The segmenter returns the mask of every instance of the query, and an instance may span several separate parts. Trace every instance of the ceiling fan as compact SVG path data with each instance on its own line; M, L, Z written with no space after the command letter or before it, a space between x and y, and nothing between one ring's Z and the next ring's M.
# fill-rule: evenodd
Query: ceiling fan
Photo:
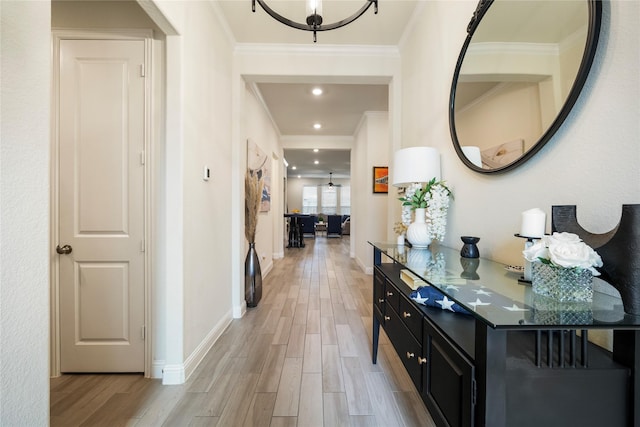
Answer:
M328 184L324 184L330 188L339 187L342 185L338 184L334 184L332 181L332 172L330 172L329 175L330 175L329 182Z

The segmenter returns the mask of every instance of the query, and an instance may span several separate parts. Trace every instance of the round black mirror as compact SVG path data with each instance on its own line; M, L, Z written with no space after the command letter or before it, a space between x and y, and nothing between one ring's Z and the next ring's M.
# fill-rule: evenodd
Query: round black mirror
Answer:
M457 62L450 95L449 116L450 130L455 150L462 161L470 168L481 173L495 173L508 171L528 160L555 134L573 107L585 82L595 55L600 30L602 3L596 0L538 1L481 0L467 28L468 34Z

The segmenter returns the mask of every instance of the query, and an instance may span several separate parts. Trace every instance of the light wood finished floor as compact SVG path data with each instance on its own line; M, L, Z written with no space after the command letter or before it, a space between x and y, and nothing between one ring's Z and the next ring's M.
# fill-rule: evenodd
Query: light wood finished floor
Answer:
M383 331L377 365L371 364L372 277L365 275L349 256L349 237L305 239L307 246L302 249L285 249L285 258L274 262L274 268L264 280L263 298L258 307L249 310L243 318L234 320L187 382L179 386L162 386L160 380L145 379L138 375L66 375L51 380L51 426L58 426L273 426L434 426L433 421Z

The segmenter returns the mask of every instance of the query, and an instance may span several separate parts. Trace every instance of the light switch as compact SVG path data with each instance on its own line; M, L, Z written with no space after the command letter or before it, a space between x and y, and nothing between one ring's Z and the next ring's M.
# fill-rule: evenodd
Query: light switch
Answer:
M204 181L208 181L210 177L210 171L209 167L205 165L203 168L203 179Z

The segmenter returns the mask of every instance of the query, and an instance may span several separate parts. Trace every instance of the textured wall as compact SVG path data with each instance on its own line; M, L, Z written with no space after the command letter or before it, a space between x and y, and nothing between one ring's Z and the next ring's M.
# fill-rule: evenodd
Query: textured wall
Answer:
M48 424L49 409L48 366L49 284L48 276L49 254L49 138L50 56L50 10L48 2L1 2L0 7L1 106L0 149L0 396L0 426L40 426Z
M442 175L449 183L456 196L451 206L446 244L453 247L461 247L460 235L474 235L482 238L478 244L481 255L508 264L522 264L522 241L512 236L520 230L520 212L537 206L547 213L547 232L550 227L551 206L555 204L574 204L578 206L578 218L583 226L593 232L600 233L610 230L618 223L622 204L640 203L640 127L637 122L640 115L640 81L636 72L640 67L640 27L636 24L640 12L640 1L603 2L604 15L600 41L594 63L584 89L571 113L559 131L543 149L524 165L511 172L490 176L475 173L464 166L454 151L449 132L448 115L448 99L455 63L466 34L466 27L477 2L428 2L417 27L403 47L403 145L430 145L439 148L442 158Z
M448 115L448 99L455 62L465 36L466 27L476 2L429 2L423 11L425 24L418 27L403 49L403 145L433 145L440 150L442 158L442 175L453 187L455 195L450 214L449 235L446 243L455 247L460 245L459 236L469 234L481 236L479 247L482 255L507 263L521 263L521 241L513 236L520 228L520 213L528 208L539 207L547 212L549 218L552 204L577 204L580 222L595 233L609 230L618 223L622 203L640 203L640 143L640 129L637 119L640 115L640 82L636 72L640 65L640 32L634 18L639 14L640 2L615 1L605 4L602 34L595 61L585 87L574 108L560 130L535 157L511 173L489 176L470 171L461 162L454 151L449 132ZM418 80L419 75L431 77L427 80Z

